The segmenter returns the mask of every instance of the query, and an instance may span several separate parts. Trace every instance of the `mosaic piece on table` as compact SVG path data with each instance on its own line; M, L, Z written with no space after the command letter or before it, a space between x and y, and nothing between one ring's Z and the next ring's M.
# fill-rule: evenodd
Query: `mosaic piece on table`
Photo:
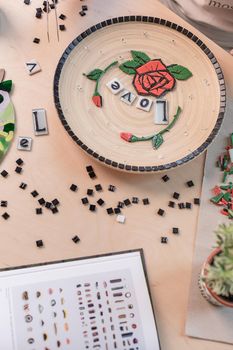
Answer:
M147 136L143 136L139 137L130 133L122 132L120 135L121 138L126 141L132 143L136 142L149 141L151 140L152 141L152 145L154 149L158 149L164 142L163 134L170 131L173 127L178 119L181 112L181 108L178 106L176 113L174 116L172 121L168 126L157 133Z
M119 67L123 72L130 75L134 75L133 81L133 85L138 94L145 96L152 95L150 96L160 97L164 95L168 92L174 89L177 80L185 80L189 79L192 75L191 71L187 68L178 64L174 64L166 66L161 59L151 59L146 53L139 51L132 51L131 52L133 60L125 61L127 62L122 63Z

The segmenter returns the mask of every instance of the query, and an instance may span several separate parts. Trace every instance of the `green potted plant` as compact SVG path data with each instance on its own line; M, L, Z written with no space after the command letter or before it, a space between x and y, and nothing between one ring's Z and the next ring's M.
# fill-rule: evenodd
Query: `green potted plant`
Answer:
M205 262L202 268L200 275L199 282L199 286L202 294L207 300L213 304L218 306L222 306L233 307L233 224L228 225L222 224L218 228L215 232L216 236L216 246Z

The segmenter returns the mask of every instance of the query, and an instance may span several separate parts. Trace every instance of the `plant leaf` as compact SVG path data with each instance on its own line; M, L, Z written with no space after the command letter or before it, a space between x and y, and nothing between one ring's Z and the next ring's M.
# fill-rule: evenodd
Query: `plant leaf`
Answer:
M96 81L98 80L103 72L101 69L94 69L94 70L90 72L86 75L84 74L88 79Z
M192 74L189 70L189 69L185 67L180 65L175 64L173 65L167 66L167 69L174 77L175 78L179 80L186 80L192 76Z
M141 66L142 65L150 61L151 60L149 56L143 52L137 51L132 50L131 53L134 61L138 62L138 64L139 62Z
M152 145L154 149L157 149L163 144L164 140L162 135L161 134L157 134L153 137L152 141Z
M140 63L133 60L129 61L127 61L120 65L119 68L125 73L131 75L136 73L136 68L137 68L141 65Z
M1 90L5 91L10 92L12 88L12 80L7 80L0 83L0 90Z

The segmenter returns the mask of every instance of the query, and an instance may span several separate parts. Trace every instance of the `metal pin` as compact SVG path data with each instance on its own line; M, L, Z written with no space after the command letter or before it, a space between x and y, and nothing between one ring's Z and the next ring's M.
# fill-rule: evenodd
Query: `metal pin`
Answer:
M133 332L129 332L127 333L122 333L121 335L123 338L130 337L133 335Z
M57 334L57 326L55 322L54 324L54 330L56 336Z
M57 37L58 43L59 41L59 35L58 22L58 18L56 4L55 0L52 0L53 2L55 13L56 27Z
M49 16L48 18L49 10L49 0L47 0L46 6L47 8L46 15L46 19L47 33L48 42L50 42L49 27Z
M4 69L0 69L0 81L1 83L4 79L5 74L5 70Z
M122 279L114 279L109 281L111 282L109 283L118 283L122 281Z
M112 291L119 290L123 289L125 287L122 286L118 286L120 287L115 287L111 288Z

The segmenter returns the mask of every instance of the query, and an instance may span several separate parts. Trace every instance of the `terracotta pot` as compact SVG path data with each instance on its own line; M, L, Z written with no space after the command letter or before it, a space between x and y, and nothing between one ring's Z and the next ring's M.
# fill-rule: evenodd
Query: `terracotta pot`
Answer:
M215 248L208 257L203 266L200 274L198 282L201 293L204 298L211 303L217 306L225 306L233 308L233 302L230 301L216 294L213 290L208 287L206 283L202 280L202 277L206 276L208 272L207 270L207 266L211 264L213 261L214 257L220 253L221 249L219 248Z

